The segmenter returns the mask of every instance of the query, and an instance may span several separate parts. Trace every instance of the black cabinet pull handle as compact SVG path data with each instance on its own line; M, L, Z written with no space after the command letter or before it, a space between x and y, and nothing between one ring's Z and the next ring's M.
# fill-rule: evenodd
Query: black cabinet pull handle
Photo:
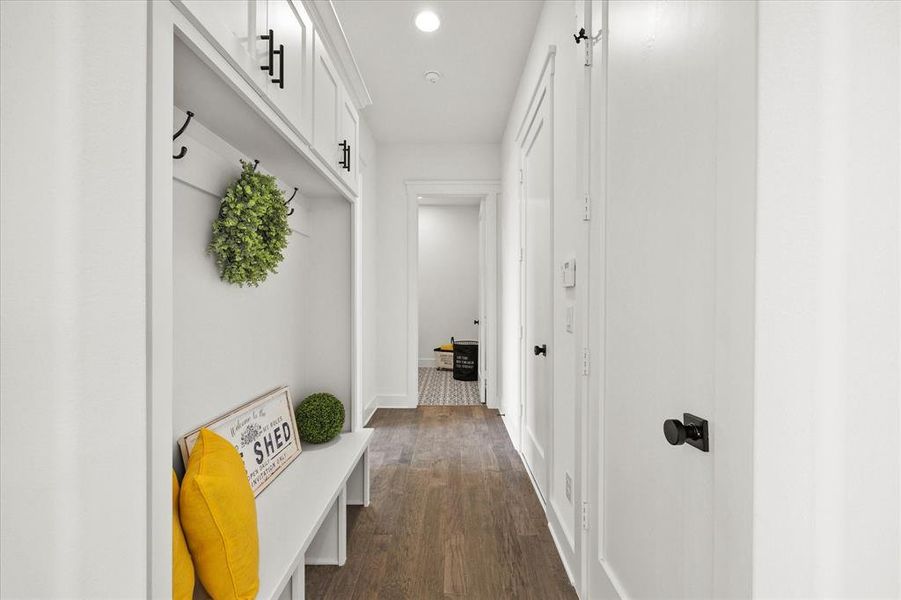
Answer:
M346 139L337 145L342 149L342 158L339 162L339 166L344 169L350 172L351 168L350 150L350 146Z
M280 89L284 89L284 45L279 44L279 49L273 52L279 55L279 76L276 80L275 78L271 79L271 83L278 83Z
M535 345L534 348L534 352L535 356L542 355L546 356L547 354L547 348L546 344L542 344L541 346Z
M274 73L274 56L275 52L274 45L274 33L272 29L268 29L268 35L261 35L259 39L268 40L268 65L260 66L261 70L267 71L270 78Z
M267 34L261 35L259 39L268 40L268 64L260 67L262 70L267 72L270 77L271 82L279 84L280 89L284 89L284 44L279 44L278 50L275 49L274 38L274 31L270 28ZM279 55L279 78L273 78L274 72L274 65L275 55Z

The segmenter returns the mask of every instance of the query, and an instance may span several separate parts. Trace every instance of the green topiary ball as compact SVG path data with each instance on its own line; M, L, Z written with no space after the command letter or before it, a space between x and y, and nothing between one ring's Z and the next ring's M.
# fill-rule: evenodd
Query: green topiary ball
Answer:
M345 410L343 404L334 395L327 393L317 393L309 396L295 409L295 415L301 440L310 443L318 444L330 441L342 431L345 418Z

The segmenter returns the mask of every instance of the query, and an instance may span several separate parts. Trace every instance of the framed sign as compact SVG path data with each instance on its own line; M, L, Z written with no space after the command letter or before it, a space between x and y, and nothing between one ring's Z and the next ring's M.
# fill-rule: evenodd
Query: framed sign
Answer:
M209 429L232 443L242 457L251 487L255 497L288 466L301 453L301 449L290 392L287 387L282 387L239 407L183 436L178 442L182 457L186 466L201 428Z

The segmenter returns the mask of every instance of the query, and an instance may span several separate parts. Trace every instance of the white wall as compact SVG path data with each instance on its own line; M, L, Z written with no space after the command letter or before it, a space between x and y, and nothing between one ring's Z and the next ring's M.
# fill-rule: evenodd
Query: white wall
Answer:
M381 144L378 148L377 196L378 208L375 216L378 241L376 250L377 262L377 350L376 354L378 403L404 405L407 401L407 274L406 270L407 250L407 200L404 181L414 179L437 180L495 180L499 178L499 146L490 144L456 145Z
M174 165L174 361L173 434L175 438L278 386L289 385L295 404L312 392L327 391L341 399L346 409L345 431L350 429L351 338L350 299L351 274L350 203L340 199L306 199L299 194L292 203L295 213L288 219L293 230L277 274L271 274L257 287L241 287L221 281L214 257L207 253L212 221L216 217L222 192L240 175L239 159L245 156L195 120L179 141L190 149L188 155ZM283 191L303 182L279 181ZM180 465L180 456L175 448L175 464Z
M350 403L352 376L352 253L351 204L343 199L325 198L310 199L310 238L301 246L303 269L301 285L306 299L299 307L295 298L286 298L286 311L304 311L301 343L307 347L303 367L304 380L298 388L298 401L313 393L328 392L337 396L345 406L345 431L349 431L351 426Z
M554 249L553 266L556 271L565 259L575 258L578 266L586 257L587 231L585 222L581 220L582 197L580 183L577 117L578 102L582 89L584 56L581 45L573 44L572 32L578 31L577 8L582 2L547 2L544 6L504 133L502 151L504 192L499 209L501 289L500 300L500 359L502 402L505 422L515 445L519 443L521 377L520 332L520 243L519 143L516 138L551 45L556 46L554 85ZM587 307L580 299L584 298L585 286L570 288L554 285L554 338L552 342L554 365L554 435L553 460L549 499L549 520L568 569L577 579L579 570L575 558L577 539L575 502L580 484L576 451L578 404L581 392L580 358L582 339L579 329ZM566 308L573 306L577 316L574 334L567 332L565 326ZM568 472L574 479L574 503L565 498L565 476Z
M901 4L890 2L763 2L759 14L759 146L757 236L757 324L754 462L754 595L758 597L896 597L901 596L899 534L901 450L899 443L899 234L899 137L901 97Z
M147 590L147 446L145 280L147 5L142 3L83 3L1 2L0 7L0 131L0 330L0 596L7 598L46 597L144 597Z
M420 366L434 366L434 348L450 341L451 336L460 339L478 339L478 327L473 322L479 316L479 206L434 206L420 205L419 210L419 274L418 285L419 307L419 353Z

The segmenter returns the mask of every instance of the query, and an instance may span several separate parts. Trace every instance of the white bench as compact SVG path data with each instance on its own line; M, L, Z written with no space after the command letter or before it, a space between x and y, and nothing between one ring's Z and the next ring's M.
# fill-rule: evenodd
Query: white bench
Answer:
M303 444L301 455L256 498L260 554L260 586L258 598L264 600L283 598L299 600L304 599L304 565L309 564L324 564L343 565L346 560L346 504L369 506L369 462L368 451L372 430L366 429L356 432L344 433L329 443L319 445Z

